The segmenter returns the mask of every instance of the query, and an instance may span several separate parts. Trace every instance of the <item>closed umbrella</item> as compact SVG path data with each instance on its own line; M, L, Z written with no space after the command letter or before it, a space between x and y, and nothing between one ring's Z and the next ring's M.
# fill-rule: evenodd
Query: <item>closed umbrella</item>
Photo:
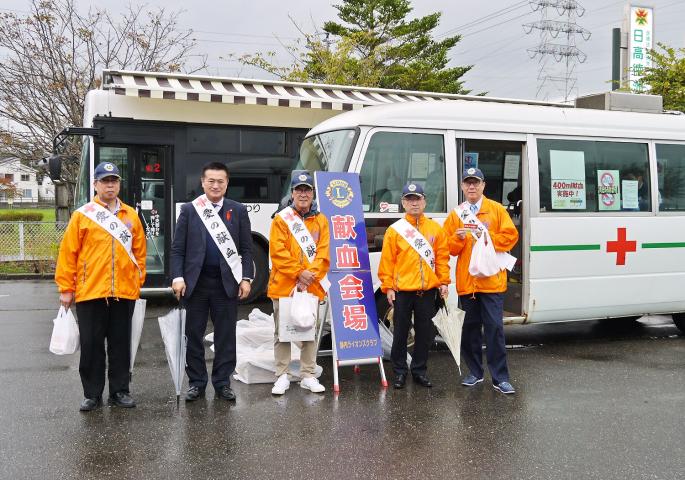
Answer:
M186 312L184 308L175 308L166 315L158 318L161 334L165 348L165 351L176 393L178 407L180 399L182 385L185 371L185 365L187 341L185 333Z
M448 305L443 301L432 321L436 326L440 335L446 343L454 358L461 374L460 365L460 348L463 324L464 320L465 312L454 305Z
M132 378L132 375L135 359L139 345L143 327L146 307L146 299L139 299L135 301L135 306L131 322L131 332L130 355L130 364L129 371Z

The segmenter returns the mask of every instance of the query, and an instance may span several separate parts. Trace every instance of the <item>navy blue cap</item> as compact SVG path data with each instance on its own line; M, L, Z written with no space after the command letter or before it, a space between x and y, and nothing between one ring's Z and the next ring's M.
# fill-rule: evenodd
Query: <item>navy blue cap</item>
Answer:
M423 188L419 183L409 182L404 185L402 192L402 196L403 198L410 195L415 195L425 197L425 194Z
M306 185L313 189L314 187L314 182L312 177L310 173L306 171L302 171L293 177L291 183L291 191L301 185Z
M98 164L94 172L94 180L100 180L104 178L112 176L114 177L121 178L120 173L118 167L114 164L110 162L103 162Z
M484 176L482 172L479 168L470 168L466 170L463 173L462 181L467 179L470 178L476 178L482 181L486 180L485 179Z

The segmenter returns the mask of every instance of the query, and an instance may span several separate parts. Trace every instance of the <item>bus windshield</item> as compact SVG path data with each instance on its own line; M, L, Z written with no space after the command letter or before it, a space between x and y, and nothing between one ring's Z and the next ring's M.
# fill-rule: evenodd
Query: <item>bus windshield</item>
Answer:
M342 171L345 169L355 138L355 129L332 131L309 137L304 140L300 149L300 155L295 170L307 170L311 172L318 171Z

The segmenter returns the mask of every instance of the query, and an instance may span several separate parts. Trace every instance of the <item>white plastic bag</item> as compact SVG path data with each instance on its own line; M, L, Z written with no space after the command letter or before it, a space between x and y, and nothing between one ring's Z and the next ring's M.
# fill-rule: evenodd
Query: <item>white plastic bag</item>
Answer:
M53 321L54 325L49 350L53 353L59 355L73 354L79 349L79 330L75 318L70 309L66 309L61 305L57 316Z
M303 292L295 291L292 296L291 311L291 321L293 326L299 330L308 330L315 326L317 317L319 300L316 296L304 291Z
M495 275L501 270L491 238L487 230L483 230L482 234L477 240L472 251L469 267L469 273L475 277L489 277Z
M285 297L279 299L278 337L280 342L314 341L315 337L315 323L309 329L303 329L293 323L292 313L295 297ZM317 299L317 309L318 307L318 297Z

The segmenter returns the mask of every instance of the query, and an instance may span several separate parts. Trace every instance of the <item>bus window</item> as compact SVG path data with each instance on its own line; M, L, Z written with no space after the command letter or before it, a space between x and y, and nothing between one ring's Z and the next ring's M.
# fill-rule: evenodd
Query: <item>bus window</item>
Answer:
M494 140L465 139L464 144L463 163L464 171L470 167L478 167L483 173L486 180L484 195L488 198L495 200L506 206L510 203L516 205L518 201L522 199L521 180L521 160L522 144L518 142Z
M356 130L340 130L323 133L304 139L301 146L299 159L294 170L307 170L311 172L318 171L344 171L348 160L351 154L351 150L356 136Z
M86 204L89 200L89 193L91 188L91 184L89 174L90 137L85 137L83 142L79 170L76 192L75 193L75 203L74 208L77 209Z
M104 162L110 162L116 165L119 169L121 177L120 185L121 185L119 197L123 199L129 199L129 192L130 180L128 177L128 147L99 146L97 151L96 164Z
M659 196L659 211L685 211L685 145L679 144L656 144Z
M446 205L445 192L445 178L444 139L443 135L394 132L378 132L373 135L366 152L360 174L363 206L365 212L400 213L402 186L409 181L416 182L424 187L427 203L426 212L445 212Z
M651 211L650 177L647 144L601 141L546 139L537 140L539 168L540 211L581 212L626 211Z

